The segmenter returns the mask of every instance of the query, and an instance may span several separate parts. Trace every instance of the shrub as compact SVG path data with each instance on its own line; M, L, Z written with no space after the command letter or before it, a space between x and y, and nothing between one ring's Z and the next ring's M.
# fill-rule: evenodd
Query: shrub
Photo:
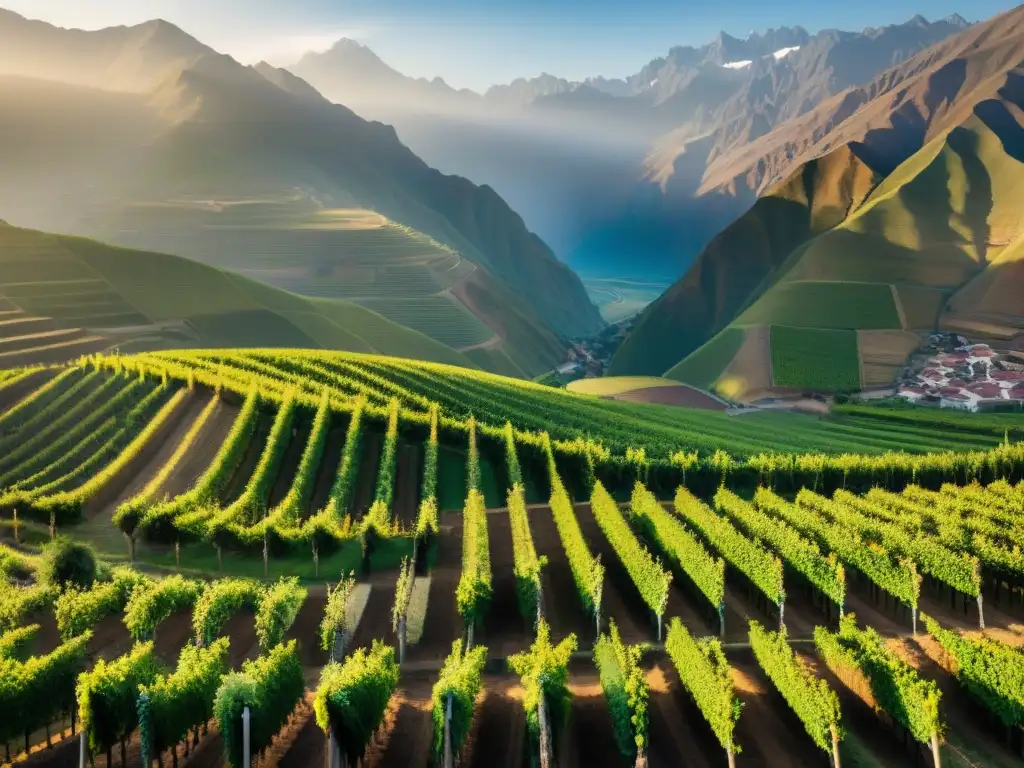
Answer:
M65 536L59 536L43 547L38 577L41 582L62 588L71 586L83 589L89 589L96 579L97 563L95 554L91 547L81 542L76 542Z

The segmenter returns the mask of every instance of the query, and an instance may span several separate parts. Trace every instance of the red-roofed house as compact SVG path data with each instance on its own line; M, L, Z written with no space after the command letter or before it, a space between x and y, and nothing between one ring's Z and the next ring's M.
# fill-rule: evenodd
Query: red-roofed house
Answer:
M923 387L905 386L900 388L898 395L899 396L910 402L916 403L917 402L926 395L926 391Z
M944 397L955 396L962 396L962 391L960 387L953 387L948 386L940 388L939 394Z
M981 383L969 387L969 391L981 398L985 399L1001 397L1002 389L998 384L988 383Z
M960 388L964 388L968 386L967 382L963 380L959 379L953 379L949 381L948 386L953 387Z
M1024 382L1024 372L1014 371L990 371L990 376L994 381L1011 382Z

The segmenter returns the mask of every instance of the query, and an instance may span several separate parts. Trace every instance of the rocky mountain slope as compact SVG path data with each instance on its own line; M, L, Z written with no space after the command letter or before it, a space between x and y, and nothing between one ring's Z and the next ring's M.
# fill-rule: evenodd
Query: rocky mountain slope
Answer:
M364 116L391 122L416 152L438 167L488 183L506 197L574 267L587 272L678 277L713 236L748 208L762 190L785 177L757 154L735 171L737 157L777 127L808 112L844 89L857 85L967 26L962 18L955 16L935 22L916 17L903 24L854 32L826 30L812 34L799 27L771 30L739 39L723 33L703 47L677 46L624 79L590 78L577 83L547 74L493 87L483 94L455 90L440 80L418 80L401 75L360 44L344 40L325 53L309 54L290 68L334 101L348 105Z
M772 374L772 330L777 327L857 332L862 385L882 382L896 372L871 359L872 332L885 332L899 348L898 334L946 328L1009 344L1024 331L1024 272L1021 255L1024 219L1018 198L1024 186L1024 6L972 28L839 95L764 137L746 156L772 157L771 173L788 175L707 247L690 271L644 314L612 363L614 373L664 372L704 386L747 380L744 388L763 389L779 384ZM751 353L751 348L771 344L771 352Z

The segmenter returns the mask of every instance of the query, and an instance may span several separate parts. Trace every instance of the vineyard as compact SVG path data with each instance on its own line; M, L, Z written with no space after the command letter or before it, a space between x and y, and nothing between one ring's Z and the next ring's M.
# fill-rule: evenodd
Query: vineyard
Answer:
M473 371L381 357L306 351L209 351L84 358L72 366L5 373L0 382L0 535L0 726L4 766L238 766L259 757L259 765L468 766L1010 766L1024 764L1024 448L990 420L936 424L847 412L825 420L782 413L744 416L606 401Z

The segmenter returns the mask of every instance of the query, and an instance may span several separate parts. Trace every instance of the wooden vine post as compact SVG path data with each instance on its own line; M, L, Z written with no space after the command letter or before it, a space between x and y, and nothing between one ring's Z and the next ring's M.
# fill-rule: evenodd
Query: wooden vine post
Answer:
M250 722L251 718L249 707L245 706L242 715L242 740L243 760L242 765L247 766L251 766Z
M452 753L451 736L451 724L453 696L450 692L447 697L445 717L444 740L444 768L453 768L454 758Z
M841 768L840 759L840 748L839 750L840 740L837 724L832 723L830 728L832 743L832 758L833 768Z
M397 632L399 644L398 653L399 651L399 664L404 664L407 644L407 619L404 615L398 619L398 628Z
M540 768L552 768L552 758L550 738L550 728L548 720L546 702L544 692L544 682L543 677L539 680L540 694L538 702L539 737L540 745Z

